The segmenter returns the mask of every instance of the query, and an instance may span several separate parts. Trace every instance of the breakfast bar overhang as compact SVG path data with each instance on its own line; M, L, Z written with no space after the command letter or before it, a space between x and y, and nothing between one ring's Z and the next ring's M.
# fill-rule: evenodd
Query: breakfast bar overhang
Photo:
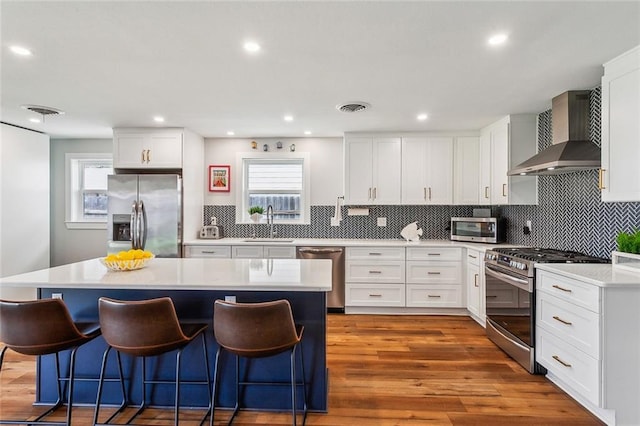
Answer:
M326 293L331 290L331 260L265 259L214 259L192 258L174 259L156 258L144 269L122 272L108 271L98 258L0 279L2 287L36 287L40 298L62 297L75 321L98 321L98 299L103 296L123 300L137 300L168 296L172 298L181 322L206 322L212 325L214 300L225 298L245 303L287 299L291 305L295 321L305 327L302 344L308 407L310 411L327 412L326 321ZM77 354L76 377L90 379L76 382L73 403L94 405L101 361L106 344L101 337L80 348ZM241 393L241 407L271 410L290 410L290 388L286 386L246 386ZM242 380L253 381L288 382L289 378L288 355L282 354L263 360L257 360L249 364L241 363ZM36 403L50 403L56 400L54 356L44 356L37 363ZM234 370L235 360L231 355L221 358L221 381L217 406L232 407L235 403ZM184 380L202 380L204 373L202 369L202 352L198 345L184 349L181 373ZM158 380L171 379L175 376L175 356L169 355L147 360L147 374ZM209 404L205 386L187 386L181 390L181 407L205 407ZM138 403L141 392L138 378L140 365L123 356L123 364L130 399ZM150 406L173 406L172 386L156 385L153 391L147 390ZM121 402L120 386L114 382L105 385L102 401L115 405ZM211 328L206 331L209 362L212 366L217 346ZM114 360L106 371L110 377L118 377Z

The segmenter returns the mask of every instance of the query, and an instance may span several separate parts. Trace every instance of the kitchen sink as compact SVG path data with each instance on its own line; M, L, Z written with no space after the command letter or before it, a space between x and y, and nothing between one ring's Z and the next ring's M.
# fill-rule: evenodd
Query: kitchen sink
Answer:
M295 240L292 239L274 238L249 238L242 241L247 242L268 243L291 243Z

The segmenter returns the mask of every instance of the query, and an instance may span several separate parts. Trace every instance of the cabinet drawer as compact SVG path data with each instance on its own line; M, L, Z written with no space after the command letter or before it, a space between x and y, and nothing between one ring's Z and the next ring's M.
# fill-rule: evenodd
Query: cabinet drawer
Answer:
M231 258L231 246L193 246L189 245L185 247L185 257L215 258Z
M404 284L362 284L346 283L346 293L345 304L348 306L380 306L401 307L405 307L405 288Z
M346 260L393 260L404 261L405 257L405 249L401 247L348 247L346 250Z
M414 261L431 261L435 260L444 261L460 261L462 258L462 249L453 247L449 248L427 247L409 247L407 250L407 260Z
M479 266L480 259L481 253L478 251L470 249L466 249L466 258L467 264L478 266Z
M486 290L486 307L488 311L491 308L509 308L507 307L516 308L519 306L519 302L518 289L514 287L513 288L495 287L487 285Z
M384 283L404 283L405 279L405 264L401 261L383 261L379 262L363 261L347 261L345 265L345 274L347 282L354 282L369 283L373 282Z
M461 284L461 270L459 262L428 262L406 261L406 275L407 283L431 283L450 284L457 285Z
M570 344L594 358L600 359L599 330L599 315L584 308L574 305L555 297L542 292L538 292L538 298L536 308L536 313L537 325L543 328L561 340Z
M264 258L263 246L232 246L232 258Z
M285 247L281 246L263 246L263 254L265 258L292 259L296 258L295 246L289 246Z
M544 329L537 328L536 351L536 360L545 367L553 374L560 378L577 392L594 404L600 406L600 391L599 387L600 367L600 362L559 339L555 337Z
M445 285L423 285L407 284L406 289L407 307L462 307L462 288L456 287Z
M546 271L538 271L537 276L537 289L553 295L561 299L585 308L595 312L600 312L599 302L600 298L600 291L599 287Z

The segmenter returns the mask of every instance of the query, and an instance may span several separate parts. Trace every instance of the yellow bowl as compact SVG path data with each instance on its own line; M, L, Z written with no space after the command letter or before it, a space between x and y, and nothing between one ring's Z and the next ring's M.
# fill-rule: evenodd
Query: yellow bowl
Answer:
M130 271L140 269L145 267L155 256L148 258L144 258L128 260L119 260L109 261L104 258L99 259L101 263L111 271Z

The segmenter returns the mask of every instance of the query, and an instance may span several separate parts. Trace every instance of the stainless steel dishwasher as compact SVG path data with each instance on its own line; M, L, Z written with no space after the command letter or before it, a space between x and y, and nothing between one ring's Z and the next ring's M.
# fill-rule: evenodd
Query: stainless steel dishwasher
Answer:
M344 312L345 298L345 262L344 247L331 247L316 246L312 247L297 247L296 257L299 259L328 259L332 260L332 290L327 293L327 307L329 312Z

